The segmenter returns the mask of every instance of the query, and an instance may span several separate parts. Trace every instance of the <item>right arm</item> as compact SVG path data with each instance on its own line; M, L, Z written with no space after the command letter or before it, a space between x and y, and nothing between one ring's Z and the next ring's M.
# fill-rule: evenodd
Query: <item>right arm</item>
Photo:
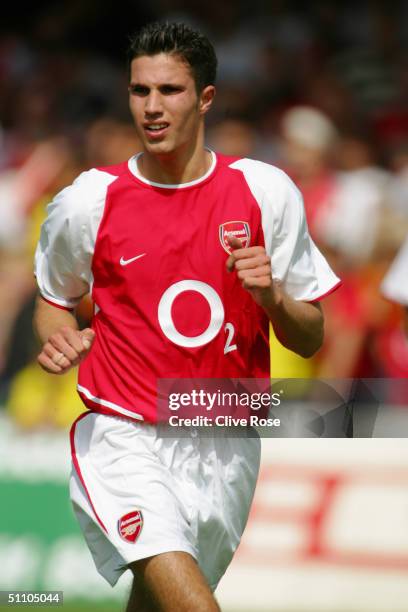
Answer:
M103 206L105 192L101 186L99 174L94 171L88 171L79 176L74 183L56 195L47 209L48 215L42 227L35 259L35 273L39 290L34 316L34 328L42 347L37 361L45 371L55 374L62 374L78 364L88 353L94 340L94 331L90 329L79 330L74 310L82 297L89 292L91 277L91 263L94 246L94 237Z
M34 329L42 345L42 349L37 359L40 366L49 373L62 374L78 364L90 351L95 335L94 331L89 328L79 331L77 321L72 311L55 307L38 296L34 314Z

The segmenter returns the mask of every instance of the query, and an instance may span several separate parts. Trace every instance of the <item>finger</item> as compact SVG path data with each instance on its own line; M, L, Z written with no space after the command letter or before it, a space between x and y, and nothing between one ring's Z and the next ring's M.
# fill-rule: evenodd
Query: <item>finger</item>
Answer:
M270 258L266 255L264 247L258 246L255 247L243 248L233 251L226 262L227 268L230 271L234 269L234 267L238 269L239 268L238 263L247 260L251 260L259 257L259 264L270 262ZM248 265L252 267L252 263L247 264L243 264L242 268Z
M78 359L80 354L71 345L67 339L59 332L54 334L49 337L48 342L59 352L64 354L66 358L73 362L74 362ZM83 350L82 346L80 350Z
M81 332L75 329L69 327L65 327L60 330L62 335L70 346L79 354L84 351L84 348L81 335Z
M228 271L230 272L233 270L235 263L236 259L235 258L235 250L241 249L242 248L242 244L240 240L234 236L227 234L226 237L227 242L233 251L227 260L226 265Z
M236 260L235 259L234 254L231 254L228 258L226 262L226 267L229 273L230 272L234 269L234 268Z
M240 239L237 238L237 237L230 234L227 234L226 238L229 245L232 249L240 249L244 246L243 245Z
M44 352L43 352L38 355L37 360L37 361L42 368L46 371L52 373L58 373L62 372L62 368L58 365L53 362Z
M59 364L66 359L64 354L60 352L55 352L52 358L51 358L53 362L57 365L61 365Z
M56 352L52 358L51 357L52 362L63 369L65 369L71 366L76 364L76 361L71 361L62 353Z
M68 367L72 365L76 365L76 360L71 361L66 357L62 351L56 350L54 346L48 341L44 346L42 352L45 355L56 365L63 369Z
M259 277L249 276L243 280L242 285L245 289L253 289L257 288L261 289L272 288L272 280L270 276L265 276Z
M86 351L89 351L95 339L95 331L90 328L86 328L80 332L81 341Z
M236 260L250 258L263 255L267 256L266 253L265 248L261 246L255 246L251 247L243 248L234 250L232 254Z
M245 280L243 279L254 277L258 278L263 276L271 278L271 271L270 266L266 265L267 266L260 266L256 268L251 269L247 269L238 271L237 275L240 280Z
M267 265L270 269L270 258L265 254L261 254L248 258L240 259L235 262L235 270L255 269L255 268Z

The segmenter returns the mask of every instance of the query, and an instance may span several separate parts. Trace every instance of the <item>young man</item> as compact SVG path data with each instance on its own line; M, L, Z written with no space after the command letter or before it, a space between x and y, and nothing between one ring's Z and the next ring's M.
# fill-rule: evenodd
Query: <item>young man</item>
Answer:
M123 571L130 567L135 577L128 610L205 611L220 610L212 593L231 560L245 526L255 486L259 462L259 445L256 439L213 438L161 439L156 430L156 385L159 378L269 377L269 320L284 345L305 356L311 356L323 342L323 316L317 300L332 290L339 282L308 236L301 196L285 174L273 167L253 160L227 158L204 148L204 118L214 101L216 58L208 39L182 24L151 24L136 35L131 46L129 95L131 111L144 152L119 165L86 171L51 202L36 255L36 273L40 291L34 323L44 345L37 361L50 373L61 374L80 362L78 391L89 410L76 421L71 432L74 471L71 482L72 502L99 571L113 586ZM79 331L72 308L90 290L96 307L91 329Z

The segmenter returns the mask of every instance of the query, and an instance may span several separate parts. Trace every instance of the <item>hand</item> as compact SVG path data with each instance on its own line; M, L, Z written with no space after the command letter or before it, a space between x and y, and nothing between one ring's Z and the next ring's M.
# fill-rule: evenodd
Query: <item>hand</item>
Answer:
M242 282L242 287L249 291L257 304L266 309L270 309L279 305L282 300L282 295L281 282L276 279L272 279L272 274L270 257L266 253L265 248L261 246L256 246L243 248L241 241L234 236L228 235L227 240L232 250L232 252L226 263L227 269L230 272L235 269L238 277Z
M38 356L37 360L40 366L47 372L57 374L63 374L83 360L89 352L95 339L95 333L92 329L88 328L81 331L68 327L61 327L58 331L52 334L44 345L41 352Z

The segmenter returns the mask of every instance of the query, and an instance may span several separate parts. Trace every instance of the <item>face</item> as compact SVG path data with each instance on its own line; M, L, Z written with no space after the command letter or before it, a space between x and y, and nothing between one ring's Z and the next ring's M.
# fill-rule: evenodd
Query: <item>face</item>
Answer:
M152 56L140 56L132 61L129 90L130 108L135 124L138 136L142 142L144 150L153 155L164 155L173 153L196 142L202 122L203 115L207 112L211 104L215 91L213 86L208 86L198 95L195 84L189 65L177 56L162 53Z

